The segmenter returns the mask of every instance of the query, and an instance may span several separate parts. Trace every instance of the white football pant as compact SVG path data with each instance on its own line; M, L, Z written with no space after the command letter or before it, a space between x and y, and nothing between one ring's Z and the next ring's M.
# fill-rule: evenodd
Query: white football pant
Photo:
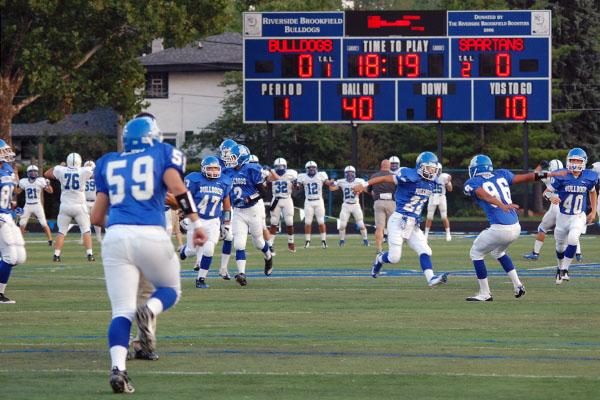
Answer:
M353 216L356 223L360 229L364 228L363 218L364 219L362 210L359 203L351 204L347 203L343 203L341 209L339 219L340 217L340 223L339 230L345 230L347 226L350 216Z
M520 223L516 223L511 225L492 224L491 226L480 233L474 241L470 251L470 256L471 260L483 260L489 252L496 260L504 256L509 245L518 239L521 231Z
M0 251L2 260L7 264L14 265L23 264L26 260L26 256L25 243L20 230L16 225L10 214L0 213Z
M306 200L304 204L305 220L305 225L311 225L312 223L313 217L315 217L318 224L325 224L325 211L324 202L322 198L317 200Z
M81 234L90 232L90 218L86 204L60 204L59 214L57 218L58 232L66 236L67 233L72 220L74 219L79 227Z
M443 219L447 219L447 200L446 195L434 194L429 197L427 209L427 220L433 220L436 209L439 208L440 216Z
M388 252L388 258L391 263L399 263L402 252L402 246L405 240L411 249L419 255L424 254L431 255L432 251L428 244L424 234L421 230L418 224L414 218L405 216L395 211L387 222L389 251Z
M47 227L47 222L45 214L44 209L40 203L35 204L25 204L23 209L23 213L20 218L19 223L20 227L25 227L31 215L35 216L39 223L43 227Z
M282 214L284 218L285 224L287 226L293 226L294 210L293 199L290 197L287 198L280 198L277 203L276 207L270 212L270 221L271 225L278 225Z

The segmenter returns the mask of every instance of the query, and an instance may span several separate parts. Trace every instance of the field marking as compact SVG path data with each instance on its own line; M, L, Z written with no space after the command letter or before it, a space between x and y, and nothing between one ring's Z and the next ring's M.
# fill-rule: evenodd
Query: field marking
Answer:
M460 377L504 378L519 379L583 379L593 381L600 381L600 377L579 375L542 375L520 374L472 373L428 372L399 372L386 371L364 372L343 372L321 371L296 371L292 372L268 371L252 372L244 370L240 371L223 371L219 372L209 371L170 371L166 370L150 371L146 370L144 371L136 371L134 375L141 376L145 375L156 376L263 376L261 375L286 377L291 376L330 376L334 377L339 376L399 376ZM20 370L20 372L37 373L60 373L58 374L71 373L109 374L110 370L90 369L34 369L30 370ZM0 369L0 373L14 373L14 370L10 370Z

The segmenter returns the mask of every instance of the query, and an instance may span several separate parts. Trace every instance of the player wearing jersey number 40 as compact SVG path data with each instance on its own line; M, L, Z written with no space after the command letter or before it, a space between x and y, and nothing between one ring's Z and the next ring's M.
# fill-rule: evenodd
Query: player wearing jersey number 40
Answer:
M505 253L509 246L518 239L521 229L516 211L520 207L512 202L510 187L515 184L539 180L563 174L565 172L551 172L543 171L538 167L535 172L516 175L505 169L494 170L492 161L487 155L475 155L469 165L469 173L470 179L465 182L464 189L465 194L472 197L483 209L490 223L490 227L479 234L473 243L470 252L470 256L474 266L480 287L479 291L475 296L467 297L467 301L493 301L489 286L484 258L487 254L491 254L501 265L508 275L513 284L515 297L520 299L525 293L525 288L519 279L511 258Z

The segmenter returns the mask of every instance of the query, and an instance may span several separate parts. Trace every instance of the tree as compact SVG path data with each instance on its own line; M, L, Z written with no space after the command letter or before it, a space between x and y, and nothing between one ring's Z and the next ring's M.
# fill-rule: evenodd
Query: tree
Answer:
M163 36L166 43L181 45L198 35L213 31L224 24L225 0L182 0L174 1L148 0L143 2L131 0L63 1L55 0L40 1L0 0L1 26L0 113L0 134L2 139L10 141L11 124L14 118L35 102L39 108L30 114L30 118L58 120L66 113L88 110L96 106L109 105L122 115L131 115L140 110L143 98L144 71L137 58L152 39Z

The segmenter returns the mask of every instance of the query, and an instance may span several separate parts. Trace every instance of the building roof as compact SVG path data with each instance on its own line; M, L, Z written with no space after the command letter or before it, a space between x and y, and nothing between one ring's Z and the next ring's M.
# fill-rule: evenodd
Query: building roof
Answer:
M181 48L168 48L161 51L146 55L139 58L143 66L150 72L160 72L175 71L179 72L202 71L219 71L242 70L242 37L240 33L231 32L227 32L219 35L210 36Z
M97 108L88 112L69 115L60 121L54 124L47 121L42 121L35 123L22 123L12 124L12 137L35 136L40 136L44 135L53 136L78 133L98 134L98 133L110 136L116 136L118 127L118 115L112 108Z

